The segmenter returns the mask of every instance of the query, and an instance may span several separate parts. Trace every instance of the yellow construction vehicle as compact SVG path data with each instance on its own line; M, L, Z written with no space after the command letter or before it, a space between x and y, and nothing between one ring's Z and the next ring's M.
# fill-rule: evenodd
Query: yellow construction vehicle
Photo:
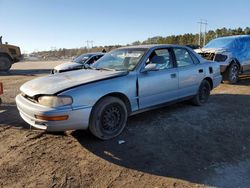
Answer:
M22 58L21 52L19 47L14 45L10 45L6 42L4 45L2 42L2 36L0 36L0 71L9 71L13 63L20 61Z

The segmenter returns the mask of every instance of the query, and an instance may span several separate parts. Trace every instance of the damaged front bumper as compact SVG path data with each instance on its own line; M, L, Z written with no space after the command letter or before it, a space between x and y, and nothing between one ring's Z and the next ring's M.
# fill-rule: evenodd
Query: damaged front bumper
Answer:
M208 60L218 62L220 65L220 71L221 73L225 72L229 64L228 60L228 56L227 55L212 53L205 52L203 53L199 53L203 58Z
M36 128L48 131L61 131L70 130L87 129L88 127L90 114L92 108L90 107L85 107L74 109L70 107L66 106L59 109L52 108L43 106L39 104L37 104L27 99L20 94L16 96L16 102L20 115L25 122ZM59 121L53 120L54 121L47 120L43 120L38 117L63 117L66 116L68 117L64 120L57 120Z

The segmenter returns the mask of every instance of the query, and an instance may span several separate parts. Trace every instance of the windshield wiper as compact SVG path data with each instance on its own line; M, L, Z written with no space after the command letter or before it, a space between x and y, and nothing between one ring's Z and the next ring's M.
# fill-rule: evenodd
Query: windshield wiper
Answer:
M91 66L87 64L83 64L84 69L89 69L96 70L96 68L92 67Z
M100 70L113 71L117 71L115 69L105 68L96 68L96 70Z

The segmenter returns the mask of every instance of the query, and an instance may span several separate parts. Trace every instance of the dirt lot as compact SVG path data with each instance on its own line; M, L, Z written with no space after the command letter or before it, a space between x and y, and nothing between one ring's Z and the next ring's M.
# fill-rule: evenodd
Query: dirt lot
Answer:
M15 105L14 98L19 91L19 86L28 80L49 73L49 69L60 62L22 62L16 64L9 74L0 73L0 80L4 85L5 93L2 97L4 103L0 108L0 187L137 187L249 187L250 181L250 74L241 76L241 81L236 85L222 84L214 90L208 103L202 107L193 106L186 102L143 113L129 118L128 124L122 135L115 139L103 142L96 139L86 131L74 131L57 134L48 134L41 131L32 129L20 119ZM118 140L125 140L124 144L119 145Z

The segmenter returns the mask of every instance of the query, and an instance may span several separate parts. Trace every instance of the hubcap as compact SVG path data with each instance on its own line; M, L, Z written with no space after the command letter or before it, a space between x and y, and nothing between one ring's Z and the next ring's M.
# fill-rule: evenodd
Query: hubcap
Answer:
M106 108L102 114L101 119L102 127L103 131L110 134L115 132L120 129L120 128L122 124L122 111L120 106L118 105L113 105L106 107Z

